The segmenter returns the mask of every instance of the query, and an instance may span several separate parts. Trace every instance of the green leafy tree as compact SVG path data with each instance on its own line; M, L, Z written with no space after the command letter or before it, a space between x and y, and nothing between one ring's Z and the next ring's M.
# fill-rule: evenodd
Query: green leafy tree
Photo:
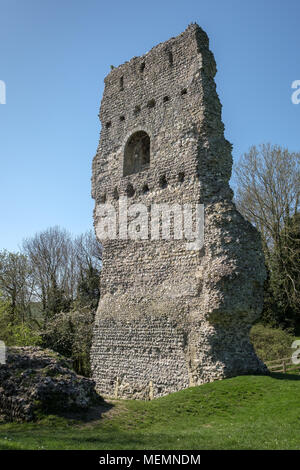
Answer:
M10 303L4 299L3 295L0 292L0 340L4 341L6 345L11 346L21 346L40 345L42 340L41 336L39 331L28 323L23 322L20 318L11 323Z
M280 233L280 250L276 247L272 250L269 263L271 271L268 286L268 293L266 298L264 316L267 318L274 318L276 324L285 327L291 327L296 331L300 331L300 213L296 213L293 217L287 219L285 224Z
M10 321L12 324L18 321L19 316L24 321L26 313L30 314L30 305L33 294L33 284L32 271L27 257L21 253L14 253L4 250L0 252L0 287L2 294L9 303L8 310L10 314Z

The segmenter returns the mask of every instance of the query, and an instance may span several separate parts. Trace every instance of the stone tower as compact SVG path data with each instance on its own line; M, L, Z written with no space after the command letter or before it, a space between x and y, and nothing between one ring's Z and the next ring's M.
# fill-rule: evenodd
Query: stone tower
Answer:
M240 374L266 373L267 369L255 354L249 339L249 330L261 312L265 269L259 234L237 211L232 201L232 192L229 186L232 164L231 145L224 137L224 127L221 120L221 107L214 80L216 66L206 33L197 24L192 24L180 35L156 46L144 56L136 57L114 69L105 79L105 87L100 113L102 126L100 142L93 164L92 193L95 203L94 222L97 233L99 218L98 209L104 202L118 211L121 199L127 198L127 204L144 204L149 212L154 204L204 204L205 215L204 232L204 244L203 248L187 249L186 239L125 239L121 236L100 239L103 245L103 268L101 278L101 297L95 320L93 344L91 354L93 374L98 389L102 395L129 398L153 398L194 385ZM175 216L172 220L174 234Z

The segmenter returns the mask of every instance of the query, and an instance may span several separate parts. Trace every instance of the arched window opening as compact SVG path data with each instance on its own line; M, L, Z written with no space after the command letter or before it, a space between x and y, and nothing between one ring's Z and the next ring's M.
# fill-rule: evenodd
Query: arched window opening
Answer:
M142 131L138 131L133 134L129 139L126 144L124 154L124 160L123 175L125 176L139 172L149 168L150 164L150 137L146 132Z

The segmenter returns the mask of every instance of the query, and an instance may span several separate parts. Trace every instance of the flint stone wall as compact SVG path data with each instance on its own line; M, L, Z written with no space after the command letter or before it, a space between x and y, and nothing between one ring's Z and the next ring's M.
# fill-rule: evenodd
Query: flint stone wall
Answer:
M36 419L40 413L45 413L80 410L84 410L101 401L95 390L95 384L93 380L76 374L72 369L70 361L54 351L31 346L29 347L12 347L7 349L6 363L0 365L0 418L10 421L31 421Z
M120 196L128 196L128 206L133 203L144 203L149 209L154 203L204 204L205 212L204 247L200 250L187 250L186 240L139 240L101 239L104 249L103 268L101 278L101 297L95 321L93 345L91 355L94 379L101 394L127 398L153 398L194 385L239 374L266 373L267 369L256 356L249 339L249 329L261 313L264 281L266 276L260 238L257 232L237 211L232 201L233 193L229 186L232 164L231 145L224 137L224 128L221 118L221 107L214 80L216 65L206 34L197 24L192 24L182 34L159 45L143 56L134 58L113 70L105 79L105 87L100 112L102 127L98 150L93 162L92 193L95 200L94 222L97 234L97 207L104 202L110 203L118 210ZM150 136L150 167L124 177L124 155L127 141L137 131L144 131Z

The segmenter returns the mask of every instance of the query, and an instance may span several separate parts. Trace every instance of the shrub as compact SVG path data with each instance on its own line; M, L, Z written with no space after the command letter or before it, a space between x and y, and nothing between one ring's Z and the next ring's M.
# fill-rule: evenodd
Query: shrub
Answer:
M261 324L257 324L252 327L250 334L250 338L257 354L263 361L269 361L286 357L290 356L292 352L291 346L294 339L292 335L285 331L279 328L272 328Z
M34 330L29 325L24 323L21 323L16 325L8 324L7 327L8 340L7 343L8 345L19 346L37 346L41 344L41 337L40 333Z
M63 312L55 315L48 323L46 329L43 333L43 346L50 348L59 353L72 360L75 371L80 375L90 376L90 364L89 357L92 338L92 332L94 313L87 308L83 308L69 312Z
M12 322L11 315L9 311L9 303L4 301L0 294L0 340L4 341L8 346L36 346L41 344L41 336L39 332L35 329L29 323L23 322L19 319L15 319L15 322Z

